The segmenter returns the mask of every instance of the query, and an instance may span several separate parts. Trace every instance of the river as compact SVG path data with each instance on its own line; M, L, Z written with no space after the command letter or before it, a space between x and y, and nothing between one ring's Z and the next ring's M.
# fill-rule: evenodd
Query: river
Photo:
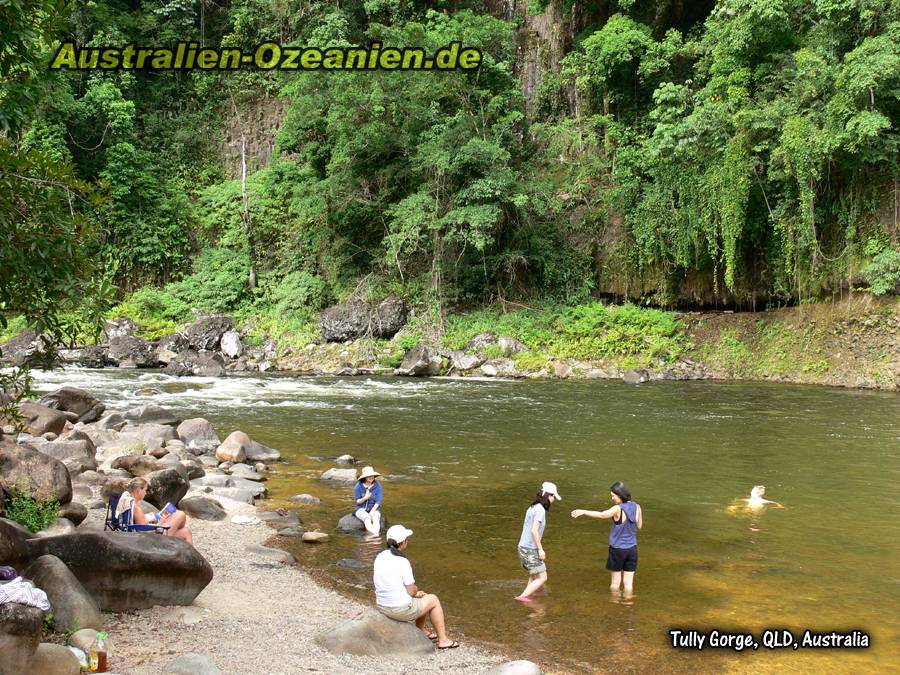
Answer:
M379 544L333 532L337 518L351 510L350 488L317 480L338 455L349 453L384 474L385 519L414 529L408 551L420 587L441 596L452 636L481 642L518 658L533 658L552 672L874 672L897 668L900 649L900 490L900 397L892 393L759 383L663 382L633 386L611 381L474 381L260 376L173 379L155 372L70 370L38 374L36 388L46 392L64 384L83 386L117 410L152 402L187 416L204 416L214 423L222 438L237 427L284 454L269 482L271 505L295 507L307 528L317 525L335 536L320 547L280 539L318 579L362 600L371 599L371 570L336 566L345 557L369 564ZM568 517L571 509L609 507L609 486L615 479L626 482L645 513L633 599L611 595L605 563L609 522ZM702 650L673 650L668 631L673 628L751 632L758 638L764 629L866 631L873 646L858 650ZM540 597L528 606L513 601L526 582L515 552L525 510L543 480L557 482L563 501L552 506L545 535L549 581ZM767 497L785 505L756 515L730 515L726 507L756 484L767 485ZM322 497L320 506L297 508L286 499L303 491Z

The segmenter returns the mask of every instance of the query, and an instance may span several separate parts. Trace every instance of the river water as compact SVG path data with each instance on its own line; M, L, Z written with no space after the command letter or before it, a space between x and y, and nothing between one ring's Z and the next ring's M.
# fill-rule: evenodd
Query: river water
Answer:
M156 373L71 370L38 374L37 389L46 392L66 383L87 388L115 410L152 402L183 414L211 419L222 438L237 427L285 455L269 482L270 505L296 508L307 528L318 526L335 536L320 547L280 539L318 579L366 602L372 599L370 563L380 543L333 532L337 518L351 510L351 488L317 480L339 454L349 453L384 474L385 519L414 529L408 550L419 586L442 597L452 636L481 642L515 657L534 659L553 672L876 672L897 669L900 650L900 397L891 393L754 383L664 382L633 386L618 382L425 380L265 376L173 379ZM645 513L634 599L626 600L610 593L606 556L609 521L569 518L570 509L609 507L609 485L617 479L626 482ZM763 629L866 631L873 646L854 650L674 650L667 631L674 628L750 632L758 639ZM551 508L544 540L550 579L544 592L529 606L514 602L526 579L515 552L525 510L543 480L556 481L564 500ZM757 484L767 485L767 497L785 505L755 515L729 513L727 507ZM321 506L297 508L286 499L303 491L322 497ZM364 568L337 566L341 559L358 560Z

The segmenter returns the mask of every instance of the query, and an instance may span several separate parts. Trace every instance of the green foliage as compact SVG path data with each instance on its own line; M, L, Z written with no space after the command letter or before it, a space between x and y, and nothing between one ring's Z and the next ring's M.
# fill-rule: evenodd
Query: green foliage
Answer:
M181 281L170 284L165 289L190 307L210 312L227 312L237 310L249 297L248 277L250 265L249 256L242 251L223 248L212 248L204 251L194 260L193 273Z
M552 371L552 365L547 359L545 355L541 353L532 351L527 351L514 354L513 359L517 368L520 372Z
M326 280L304 271L290 273L283 278L274 282L269 291L269 298L277 313L283 315L293 314L311 309L318 310L323 308L329 303L330 297Z
M886 247L875 255L872 260L862 271L869 283L871 292L876 295L882 295L895 292L900 282L900 251Z
M0 343L3 343L19 335L27 329L27 322L24 316L18 315L6 321L6 326L0 329Z
M24 486L20 486L12 490L5 503L5 517L18 523L32 532L38 532L50 526L56 519L60 506L56 500L40 501L30 496Z

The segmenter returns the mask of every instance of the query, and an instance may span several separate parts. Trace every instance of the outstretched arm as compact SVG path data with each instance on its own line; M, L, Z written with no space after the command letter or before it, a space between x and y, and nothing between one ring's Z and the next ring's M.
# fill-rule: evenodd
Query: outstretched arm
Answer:
M618 515L621 509L618 505L615 505L604 511L595 511L580 509L576 509L571 512L571 517L576 518L582 516L586 516L597 519L607 519L612 518Z

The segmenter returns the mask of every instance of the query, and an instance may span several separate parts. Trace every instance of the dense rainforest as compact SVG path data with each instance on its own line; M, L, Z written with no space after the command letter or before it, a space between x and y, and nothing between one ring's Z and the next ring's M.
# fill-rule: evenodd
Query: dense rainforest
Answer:
M895 0L631 0L421 3L408 0L198 0L24 0L0 6L0 228L0 315L58 330L107 312L137 317L149 338L163 335L198 310L256 316L262 327L309 325L321 309L354 293L378 297L397 293L443 322L444 313L502 302L515 306L574 305L601 297L665 308L713 306L755 310L809 302L860 289L895 294L900 277L898 134L900 79L900 3ZM434 51L454 40L481 49L485 58L477 72L51 71L46 65L61 39L84 45L171 45L181 40L249 49L268 40L301 46L416 45Z

